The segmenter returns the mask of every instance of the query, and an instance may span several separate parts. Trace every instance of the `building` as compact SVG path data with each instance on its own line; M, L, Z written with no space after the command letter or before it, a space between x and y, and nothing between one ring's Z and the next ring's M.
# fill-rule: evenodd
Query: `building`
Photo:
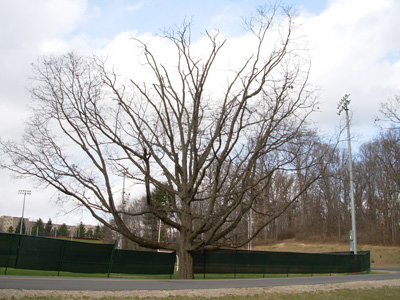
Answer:
M13 228L13 233L17 227L19 222L20 222L21 217L4 216L0 216L0 232L4 232L7 233L11 225ZM31 232L32 228L36 222L37 221L29 221L29 219L28 218L24 218L25 231L24 234L35 235L35 233ZM76 236L76 232L79 225L67 225L70 234L70 238ZM84 223L85 230L87 233L90 229L94 232L96 228L96 226L90 225L85 225ZM52 224L52 231L55 232L61 225L62 224Z
M14 233L21 219L21 217L4 216L0 216L0 232L8 232L8 231L11 225ZM28 218L24 218L24 225L26 229L30 228L30 222Z

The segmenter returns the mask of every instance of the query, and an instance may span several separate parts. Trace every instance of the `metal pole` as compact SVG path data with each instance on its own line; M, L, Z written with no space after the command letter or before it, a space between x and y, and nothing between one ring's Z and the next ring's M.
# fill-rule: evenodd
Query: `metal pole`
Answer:
M352 160L351 142L350 131L350 124L348 112L349 109L348 106L350 102L348 98L350 94L346 94L341 100L338 106L340 116L341 111L345 109L346 116L347 138L348 142L349 172L349 176L351 207L351 214L352 228L350 236L351 244L350 251L354 251L354 254L357 254L357 245L356 222L355 208L354 199L354 187L353 183Z
M248 246L248 250L252 250L252 238L251 240L252 232L252 211L250 208L249 212L249 216L248 229L248 237L249 241Z
M25 205L26 195L30 195L31 193L31 191L29 190L20 190L19 189L18 194L22 194L24 195L23 202L22 215L20 225L20 233L22 236L22 230L24 223L24 211Z
M349 167L350 191L351 207L352 231L352 236L353 248L354 254L357 254L357 247L356 226L356 217L355 213L354 194L353 176L352 165L352 153L351 149L350 132L350 123L348 113L348 109L349 108L345 109L346 115L347 128L348 144Z
M122 223L124 220L124 213L125 195L125 173L123 176L123 180L122 197L122 210L121 217ZM123 237L122 233L120 233L119 241L118 245L118 249L122 249Z
M161 229L162 221L160 218L159 223L158 238L158 243L160 243L161 239Z

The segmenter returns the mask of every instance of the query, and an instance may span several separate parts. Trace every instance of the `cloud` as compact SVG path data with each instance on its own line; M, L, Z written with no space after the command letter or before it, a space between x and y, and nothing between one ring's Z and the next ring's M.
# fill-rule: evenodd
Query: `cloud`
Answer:
M83 37L79 38L79 35L73 36L84 18L86 7L86 1L76 0L2 0L0 4L0 26L1 30L0 41L0 90L0 135L2 139L12 139L19 140L23 133L24 123L28 118L27 106L30 102L30 97L26 89L29 84L27 76L31 73L31 65L38 56L48 51L50 52L74 48L78 50L86 47ZM50 217L54 218L54 208L51 203L50 198L53 192L35 189L31 181L20 180L13 178L7 171L0 171L1 196L0 203L1 210L0 215L20 216L22 208L22 198L16 193L20 189L32 189L32 195L27 199L25 216L36 218L41 217L46 220Z
M136 2L116 1L118 6L108 15L108 8L102 11L82 0L2 0L0 4L0 25L2 29L0 42L0 136L19 139L23 131L22 123L27 117L26 106L29 102L29 95L26 90L31 63L41 54L48 52L60 53L70 49L85 54L96 52L105 54L120 72L145 81L151 79L138 72L140 52L130 37L135 36L148 41L165 62L171 65L176 62L172 48L153 34L142 32L157 32L161 17L168 18L167 28L177 20L168 20L182 12L175 6L178 11L174 16L159 10L148 16L157 16L156 28L152 27L152 20L143 15L137 16L141 24L140 35L137 27L114 35L115 26L108 34L102 32L118 20L120 11L143 11L154 3L146 0ZM297 21L300 26L299 35L304 35L308 38L312 65L310 81L320 87L320 112L313 117L323 131L332 131L342 120L337 114L336 105L345 94L350 93L353 116L352 132L360 137L359 142L370 140L374 127L374 119L378 113L379 103L399 92L400 62L400 0L331 0L321 13L309 13L302 9ZM217 67L221 72L236 68L239 61L249 47L248 36L239 28L242 15L246 15L238 3L225 6L214 4L219 9L211 10L212 6L208 1L210 14L206 13L202 5L196 6L198 13L194 15L195 26L197 20L208 29L219 28L229 39L223 50L221 62ZM6 172L1 172L2 199L0 199L1 214L20 215L22 199L16 194L18 189L34 189L31 183L17 181L8 178ZM30 198L34 205L29 207L32 217L41 216L39 210L49 211L49 216L56 210L49 203L50 194L35 191ZM194 42L198 52L207 47L204 36L200 35ZM124 26L130 26L131 15L125 13ZM101 23L104 17L109 17L107 22Z
M43 50L54 50L46 45L61 43L62 39L67 39L70 34L77 28L79 21L83 16L86 6L84 1L51 0L23 1L7 0L1 2L0 13L0 28L2 28L2 33L0 36L0 66L3 71L0 74L0 105L9 105L19 109L24 109L23 104L27 102L25 87L27 83L26 77L30 70L30 65Z
M369 139L374 126L373 122L378 113L379 103L397 92L398 86L397 78L400 74L399 63L400 43L398 38L400 25L400 20L398 16L400 12L400 2L393 0L376 1L372 0L337 0L331 2L325 11L317 16L300 19L302 26L302 32L307 35L310 42L310 53L313 65L311 80L321 87L321 107L322 113L316 119L325 129L338 122L336 114L336 105L346 92L351 94L351 108L354 113L354 128L361 136L361 140L365 141Z
M46 0L26 1L14 0L6 0L1 3L0 17L2 28L8 28L8 30L4 30L1 36L2 48L3 52L5 46L13 50L17 48L31 47L32 45L44 40L70 34L77 28L79 22L83 16L86 8L86 2L77 0L56 0L52 1Z
M144 0L141 1L136 2L138 3L130 4L126 4L126 9L129 11L135 11L139 10L150 1Z

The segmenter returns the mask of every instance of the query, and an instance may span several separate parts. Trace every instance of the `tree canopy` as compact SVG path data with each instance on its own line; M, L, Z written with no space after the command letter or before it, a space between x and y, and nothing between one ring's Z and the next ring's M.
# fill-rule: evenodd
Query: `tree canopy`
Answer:
M141 82L135 79L126 79L99 57L83 57L75 53L41 57L33 67L33 85L30 91L35 103L23 142L1 141L1 150L5 158L0 165L21 175L36 178L39 182L53 187L88 210L102 224L144 247L177 251L180 258L180 278L193 278L192 251L206 248L237 247L245 245L292 205L319 176L323 169L303 177L302 185L294 186L293 181L281 182L285 199L279 207L263 206L263 210L257 209L256 202L267 201L269 187L277 182L283 172L294 174L324 162L322 158L326 153L313 149L321 143L314 136L307 123L309 115L315 110L316 100L313 87L308 84L310 64L305 43L293 34L295 28L293 13L290 9L276 5L259 9L256 15L246 23L251 40L250 47L252 53L243 60L237 69L223 72L215 67L227 42L215 31L206 33L207 50L197 55L191 40L190 22L165 32L162 37L175 48L174 64L164 64L145 41L132 39L142 51L143 68L152 75L151 81ZM159 241L129 227L127 221L150 214L171 229L179 238ZM116 193L118 177L143 186L146 192L143 203L132 210L125 210ZM235 231L250 213L262 221L247 235L238 235ZM226 79L221 91L215 91L214 74L226 74ZM154 201L153 190L168 196L168 201Z

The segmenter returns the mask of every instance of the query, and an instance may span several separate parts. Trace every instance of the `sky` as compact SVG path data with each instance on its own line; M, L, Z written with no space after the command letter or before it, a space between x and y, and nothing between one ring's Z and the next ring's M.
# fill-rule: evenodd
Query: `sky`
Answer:
M128 61L130 36L152 38L164 30L180 24L185 18L193 21L192 33L194 41L200 40L206 30L219 29L226 39L241 39L246 34L243 30L243 18L249 17L257 7L267 2L256 0L52 0L0 0L0 138L20 141L29 112L28 106L32 104L27 88L32 65L40 55L65 53L71 50L81 54L100 53L117 57L116 63L123 65ZM351 104L353 142L356 146L370 140L378 131L374 121L379 114L379 104L399 93L400 65L400 0L288 0L284 3L297 9L300 33L305 35L309 43L309 53L312 63L310 80L319 90L319 111L312 117L322 134L333 132L344 119L337 114L337 104L345 94L350 94ZM76 224L80 222L96 225L96 221L83 210L75 210L69 205L60 206L57 202L57 194L49 190L35 188L33 181L17 180L4 170L0 174L0 215L22 216L23 195L18 194L18 190L27 189L32 191L31 195L26 196L25 217L35 220L40 217L46 222L50 217L54 223Z

